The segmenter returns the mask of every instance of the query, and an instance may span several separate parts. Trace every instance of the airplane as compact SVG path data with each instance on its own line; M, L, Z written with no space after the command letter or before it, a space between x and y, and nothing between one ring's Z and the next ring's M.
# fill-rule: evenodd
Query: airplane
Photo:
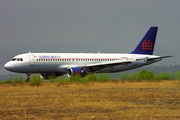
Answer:
M51 53L30 53L32 52L16 55L18 56L13 57L13 59L5 64L4 67L7 70L13 72L22 73L26 73L27 77L26 82L30 81L30 74L36 73L40 73L43 77L47 77L49 75L61 76L65 74L69 77L73 76L74 75L79 75L83 77L87 75L87 73L100 73L107 72L111 73L124 71L133 69L151 64L160 61L164 58L173 57L171 56L159 56L153 55L154 48L155 44L158 27L150 27L146 34L145 35L134 50L128 54L106 53Z

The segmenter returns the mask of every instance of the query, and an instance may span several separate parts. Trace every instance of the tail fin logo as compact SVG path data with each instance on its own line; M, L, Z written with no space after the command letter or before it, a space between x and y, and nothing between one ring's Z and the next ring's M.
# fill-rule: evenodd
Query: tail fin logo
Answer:
M144 40L142 44L143 51L144 50L152 50L153 46L151 40Z

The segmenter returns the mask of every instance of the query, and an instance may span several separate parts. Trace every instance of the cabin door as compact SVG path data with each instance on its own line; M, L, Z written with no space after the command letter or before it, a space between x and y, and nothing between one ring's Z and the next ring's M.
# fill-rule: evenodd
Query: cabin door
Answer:
M34 55L33 54L29 54L29 65L31 66L35 66L35 62Z

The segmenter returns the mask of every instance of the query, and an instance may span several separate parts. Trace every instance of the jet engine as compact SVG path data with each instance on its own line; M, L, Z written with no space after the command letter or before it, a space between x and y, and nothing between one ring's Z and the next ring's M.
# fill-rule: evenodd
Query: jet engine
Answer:
M82 77L86 76L87 73L85 68L81 67L80 68L72 67L73 68L70 67L68 68L67 69L67 76L70 77L73 75L80 75Z

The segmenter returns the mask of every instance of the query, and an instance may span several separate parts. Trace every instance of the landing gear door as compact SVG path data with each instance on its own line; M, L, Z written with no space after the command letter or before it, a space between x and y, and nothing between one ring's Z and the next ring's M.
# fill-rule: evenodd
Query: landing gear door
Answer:
M29 54L29 65L31 66L35 66L34 54L33 56L33 54Z

